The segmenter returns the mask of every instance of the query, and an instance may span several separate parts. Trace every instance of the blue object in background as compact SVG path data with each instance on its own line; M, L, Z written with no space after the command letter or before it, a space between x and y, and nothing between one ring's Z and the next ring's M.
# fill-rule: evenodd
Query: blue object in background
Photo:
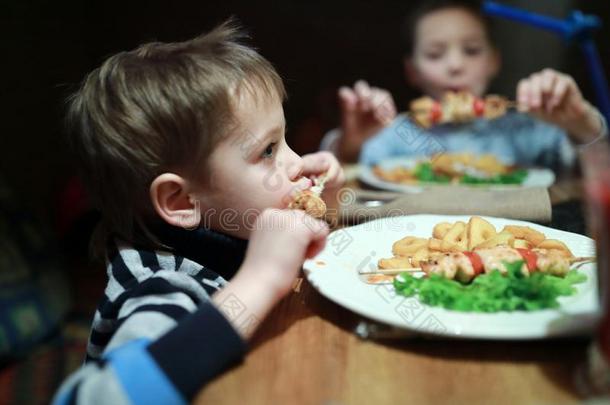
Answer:
M577 41L583 53L589 72L596 96L598 109L610 123L610 93L599 54L592 37L592 32L600 28L602 24L601 19L594 15L588 15L576 10L563 20L527 11L513 7L502 5L492 1L485 1L483 5L483 10L486 14L515 21L553 32L561 36L567 41Z

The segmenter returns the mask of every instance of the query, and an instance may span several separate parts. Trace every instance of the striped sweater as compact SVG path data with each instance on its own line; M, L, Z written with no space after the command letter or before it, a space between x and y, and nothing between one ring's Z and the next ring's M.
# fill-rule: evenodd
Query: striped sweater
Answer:
M167 227L158 233L163 244L173 247L173 253L135 248L117 239L109 244L107 263L108 283L103 297L95 313L84 365L64 382L54 400L55 404L89 403L128 404L177 404L190 401L203 384L242 358L245 351L245 344L229 323L210 301L210 296L226 284L226 279L234 274L243 260L246 242L203 229L191 231ZM212 268L225 276L218 275Z

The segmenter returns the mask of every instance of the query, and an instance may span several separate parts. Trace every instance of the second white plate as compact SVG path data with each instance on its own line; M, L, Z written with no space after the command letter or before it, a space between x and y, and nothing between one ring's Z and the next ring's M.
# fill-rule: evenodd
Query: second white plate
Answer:
M364 183L372 187L384 190L391 191L409 193L417 193L422 191L427 188L442 187L450 187L453 185L437 184L417 184L411 185L388 182L377 177L370 166L363 166L359 175L359 179ZM460 187L471 187L500 190L512 189L522 187L549 187L555 182L555 176L552 170L544 168L528 168L528 174L524 181L521 185L460 185ZM420 161L426 158L420 157L416 158L408 157L387 158L379 163L380 168L387 170L402 166L412 168Z

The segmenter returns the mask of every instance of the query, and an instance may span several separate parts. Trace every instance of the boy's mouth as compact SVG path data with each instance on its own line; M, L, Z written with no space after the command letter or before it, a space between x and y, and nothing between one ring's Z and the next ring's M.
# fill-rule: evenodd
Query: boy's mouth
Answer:
M299 179L295 185L295 191L298 192L311 188L313 185L313 181L310 179L306 177L301 177L303 178Z

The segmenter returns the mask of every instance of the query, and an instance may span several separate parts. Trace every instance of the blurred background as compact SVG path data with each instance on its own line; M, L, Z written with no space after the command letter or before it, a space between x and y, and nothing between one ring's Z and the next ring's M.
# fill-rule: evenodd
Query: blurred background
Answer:
M251 34L253 45L276 66L285 81L289 96L285 108L288 125L288 143L300 154L315 151L324 133L338 125L337 88L362 78L391 92L400 111L405 109L409 100L417 94L404 81L399 27L412 2L395 0L281 1L139 1L27 1L5 0L0 7L2 53L2 98L0 183L0 377L3 399L17 403L45 403L65 374L81 363L91 315L105 282L103 271L93 269L87 259L87 238L96 217L88 214L86 201L74 179L76 172L63 138L62 121L66 97L86 74L111 55L149 41L181 41L204 32L234 15ZM518 80L547 66L573 74L589 100L595 101L579 49L552 34L506 21L494 21L493 26L503 58L503 69L490 90L513 98ZM563 19L572 8L600 16L606 24L595 36L606 71L610 73L610 2L575 0L504 0L499 2Z
M93 266L87 257L88 238L96 221L76 180L72 156L66 148L62 126L66 98L84 76L111 55L149 41L180 41L198 35L234 15L251 34L253 45L276 66L285 81L289 96L285 108L288 124L287 142L300 154L315 151L324 133L338 125L337 89L361 79L391 91L399 110L404 110L416 93L406 85L403 73L399 27L412 2L395 0L283 1L126 1L27 1L5 0L0 6L0 40L3 50L1 91L2 97L0 151L0 403L45 404L64 377L81 364L93 311L105 284L105 272L101 266ZM588 99L593 100L593 94L579 49L551 34L506 21L494 21L494 29L503 57L503 69L490 90L513 98L517 80L548 66L571 74L576 78ZM610 68L610 1L559 0L505 0L500 2L563 19L574 8L600 16L606 24L595 36L607 72Z
M113 53L132 48L143 42L155 40L176 41L187 39L211 28L231 15L236 16L251 34L253 44L274 64L285 80L289 95L286 107L289 143L299 154L315 150L323 133L338 124L336 90L341 85L348 85L361 78L391 91L399 108L404 107L414 94L407 86L402 71L399 26L411 2L394 0L282 1L183 1L179 2L153 1L27 1L2 1L1 29L5 31L1 38L4 55L2 66L2 126L0 170L16 191L30 203L38 214L51 221L56 214L54 204L57 194L74 169L62 138L62 119L65 97L87 73ZM589 98L593 99L580 51L552 34L509 22L495 20L495 29L504 61L502 72L491 90L513 97L517 80L544 67L552 67L573 74ZM506 0L500 2L562 18L573 8L601 16L607 23L595 37L606 69L610 69L610 2L573 0Z

